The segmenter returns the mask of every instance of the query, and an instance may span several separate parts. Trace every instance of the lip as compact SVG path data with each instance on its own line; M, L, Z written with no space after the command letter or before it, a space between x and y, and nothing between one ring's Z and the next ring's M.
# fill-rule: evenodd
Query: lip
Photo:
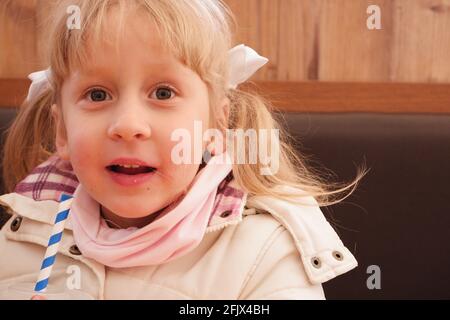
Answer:
M109 174L113 181L122 186L130 187L131 186L137 186L147 182L152 179L155 175L156 174L156 170L151 172L133 175L131 175L123 174L112 171L105 169Z
M150 164L142 160L137 158L125 157L121 157L113 160L104 168L108 173L114 182L122 186L137 186L147 182L154 176L157 169L156 166ZM112 171L107 168L113 165L134 165L145 166L155 168L155 170L151 172L132 175L123 174Z

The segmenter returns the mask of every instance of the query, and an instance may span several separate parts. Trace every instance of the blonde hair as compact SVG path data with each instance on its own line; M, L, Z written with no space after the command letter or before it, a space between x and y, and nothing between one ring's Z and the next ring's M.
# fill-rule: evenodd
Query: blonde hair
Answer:
M24 102L13 124L9 129L5 144L3 162L3 173L6 190L11 192L17 183L25 177L36 166L47 159L56 151L54 143L55 135L55 125L50 112L52 104L60 101L60 90L64 80L74 68L83 64L87 57L87 43L101 39L105 19L111 6L118 6L120 15L120 22L117 26L117 35L120 31L126 8L138 9L149 17L156 25L166 48L183 63L197 73L208 86L212 121L215 119L214 107L222 97L227 97L230 101L230 113L228 129L279 129L280 148L279 153L279 170L273 175L260 175L261 164L233 164L233 174L237 183L251 195L269 195L297 203L303 195L313 196L321 206L339 202L351 194L364 174L364 170L359 170L355 179L348 184L328 182L325 174L316 172L312 167L308 168L305 157L296 153L293 143L293 139L287 132L274 118L271 104L261 96L253 92L227 88L227 81L229 77L228 52L233 41L232 36L236 26L236 20L227 6L221 0L167 0L163 1L151 0L71 0L59 2L53 13L49 16L52 20L49 26L48 62L52 70L51 87L33 100ZM78 5L82 18L80 30L69 30L66 25L68 15L66 11L69 5ZM292 187L289 191L278 189L279 185Z

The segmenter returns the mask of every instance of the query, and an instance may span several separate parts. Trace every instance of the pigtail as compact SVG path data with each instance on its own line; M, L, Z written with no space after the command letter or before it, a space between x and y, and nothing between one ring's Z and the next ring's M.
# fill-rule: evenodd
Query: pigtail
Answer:
M21 106L17 115L14 121L10 127L5 133L6 137L3 153L2 165L4 184L5 192L13 192L16 184L26 177L31 171L36 166L49 158L51 154L55 152L54 141L55 133L53 120L50 112L54 97L53 90L49 88L40 95L29 101L25 100Z

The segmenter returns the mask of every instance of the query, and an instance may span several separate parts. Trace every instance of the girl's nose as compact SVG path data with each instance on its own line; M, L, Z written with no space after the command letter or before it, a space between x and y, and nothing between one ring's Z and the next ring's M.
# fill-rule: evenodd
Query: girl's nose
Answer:
M126 141L130 141L136 139L143 140L148 139L151 135L151 129L150 124L143 119L137 115L129 113L122 115L114 120L110 126L108 130L108 136L113 139L122 139Z

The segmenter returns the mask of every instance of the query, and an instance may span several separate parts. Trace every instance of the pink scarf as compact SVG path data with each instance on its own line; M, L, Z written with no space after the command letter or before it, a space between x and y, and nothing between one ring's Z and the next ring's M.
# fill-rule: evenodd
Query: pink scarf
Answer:
M71 220L75 242L84 256L95 260L107 266L119 268L162 264L184 255L198 246L204 235L212 212L217 191L219 185L232 169L231 161L227 153L221 155L213 156L202 170L198 172L188 192L183 199L166 213L142 228L114 229L108 227L105 221L100 215L100 205L84 189L80 183L76 189L69 216Z

